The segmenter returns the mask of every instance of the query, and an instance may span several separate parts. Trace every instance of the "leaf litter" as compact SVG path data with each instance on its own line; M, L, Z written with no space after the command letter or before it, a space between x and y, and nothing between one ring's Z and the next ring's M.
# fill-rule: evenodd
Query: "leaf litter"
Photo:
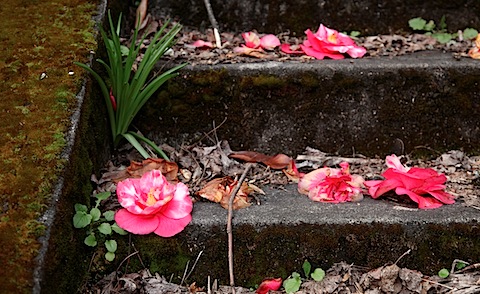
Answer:
M380 294L385 293L397 294L418 293L434 293L471 294L480 292L480 264L475 264L470 267L470 271L462 270L452 271L446 279L438 276L427 276L418 271L400 267L396 264L391 264L373 269L340 262L335 264L327 270L324 279L320 281L308 280L304 281L296 294L348 293ZM189 285L181 285L169 282L166 278L161 276L157 273L152 274L147 268L138 272L125 274L121 272L113 272L94 285L92 289L82 293L100 293L104 294L117 293L137 293L141 294L212 293L224 294L232 293L231 286L219 286L216 280L204 287L198 287L195 282ZM241 287L235 287L235 293L254 294L254 290ZM285 291L270 291L270 293L285 293Z

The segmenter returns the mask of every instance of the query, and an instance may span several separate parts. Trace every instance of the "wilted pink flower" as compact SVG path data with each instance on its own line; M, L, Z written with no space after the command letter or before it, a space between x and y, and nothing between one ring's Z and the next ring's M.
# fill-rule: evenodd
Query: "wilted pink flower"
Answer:
M363 177L356 175L351 175L349 171L349 164L345 162L340 163L341 169L330 168L326 167L315 170L307 174L301 178L298 184L298 189L300 193L307 195L311 199L315 201L337 203L351 201L358 201L363 199L362 191Z
M196 41L191 45L197 48L213 48L214 46L212 42L205 41L201 40L198 40Z
M439 174L434 170L430 168L419 168L415 167L409 168L403 166L396 155L386 156L386 161L388 168L382 175L386 180L379 180L365 181L364 183L369 189L369 193L373 198L377 198L391 190L395 190L396 195L406 195L412 200L417 203L419 208L426 209L438 208L444 204L452 204L456 201L454 196L444 191L445 187L446 177L444 174Z
M275 35L269 34L266 35L261 38L254 32L246 32L242 34L242 38L243 37L245 41L245 45L238 47L234 48L234 52L244 54L248 54L254 51L262 51L262 49L268 50L272 50L280 45L280 41Z
M321 24L317 32L314 35L309 29L305 32L307 36L307 40L301 45L302 49L307 55L312 56L318 59L322 59L326 56L335 59L344 59L344 52L354 58L362 57L366 53L366 49L356 45L354 41L348 36L328 28Z
M282 278L269 278L263 280L257 289L255 293L258 294L266 294L270 292L268 291L276 291L281 287L282 283Z
M309 29L305 31L307 38L300 46L304 53L318 59L323 59L327 57L334 59L343 59L345 54L347 54L353 58L360 58L366 53L366 49L360 46L357 46L353 40L348 36L326 27L321 23L318 30L315 34ZM290 53L290 47L288 46L282 46L282 51L286 53Z
M120 227L134 234L148 234L153 232L158 235L164 237L170 237L182 231L191 220L191 213L193 205L189 195L188 188L182 183L173 184L169 183L159 170L153 170L146 173L140 178L129 178L118 183L117 188L117 193L118 201L124 208L119 210L115 215L115 220Z

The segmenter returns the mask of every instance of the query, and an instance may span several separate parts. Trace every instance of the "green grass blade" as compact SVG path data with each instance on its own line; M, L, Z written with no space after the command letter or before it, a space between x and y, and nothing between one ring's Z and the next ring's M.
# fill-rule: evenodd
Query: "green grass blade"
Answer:
M127 139L138 152L146 159L150 157L148 153L138 141L131 133L127 133L123 134L123 137Z
M82 63L76 62L73 63L91 73L93 77L97 80L101 89L105 102L106 102L107 110L109 117L111 130L113 138L114 139L115 139L116 133L116 124L114 112L113 107L110 101L110 97L108 89L105 83L101 77L92 69L88 66Z
M143 141L151 147L164 159L168 161L171 161L161 148L152 141L145 137L133 132L129 132L127 133Z

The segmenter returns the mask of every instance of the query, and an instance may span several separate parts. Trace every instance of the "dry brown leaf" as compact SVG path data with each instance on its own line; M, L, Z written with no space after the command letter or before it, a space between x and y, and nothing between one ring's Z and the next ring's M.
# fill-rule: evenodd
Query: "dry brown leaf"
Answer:
M235 189L237 182L230 177L226 176L228 177L217 178L210 181L199 191L196 194L201 197L220 204L223 208L228 209L228 206L231 192ZM233 209L236 210L250 206L248 195L253 192L253 189L249 187L247 183L243 182L240 189L236 195L234 199L233 205Z
M169 182L176 182L177 180L178 166L175 162L167 161L163 159L154 158L150 158L140 162L132 161L129 167L123 170L112 172L108 174L104 174L102 178L103 181L112 181L117 183L128 178L140 178L143 174L152 170L157 169L164 175Z
M137 8L136 13L135 26L138 30L139 29L143 28L145 24L144 23L145 17L146 19L148 2L147 0L141 0L141 1L138 7Z
M270 156L260 153L252 151L240 151L236 152L232 152L228 157L238 159L248 162L259 162L263 163L273 169L282 169L288 167L292 159L288 156L284 154L278 154L274 156Z

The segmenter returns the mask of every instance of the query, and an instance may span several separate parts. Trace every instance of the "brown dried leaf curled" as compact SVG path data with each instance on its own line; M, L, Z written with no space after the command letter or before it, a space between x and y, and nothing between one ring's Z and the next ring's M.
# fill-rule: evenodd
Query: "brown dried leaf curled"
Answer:
M273 156L269 156L264 154L252 151L240 151L236 152L232 152L228 157L246 161L247 162L259 162L263 163L273 169L282 169L288 167L292 159L292 158L284 154L278 154Z

